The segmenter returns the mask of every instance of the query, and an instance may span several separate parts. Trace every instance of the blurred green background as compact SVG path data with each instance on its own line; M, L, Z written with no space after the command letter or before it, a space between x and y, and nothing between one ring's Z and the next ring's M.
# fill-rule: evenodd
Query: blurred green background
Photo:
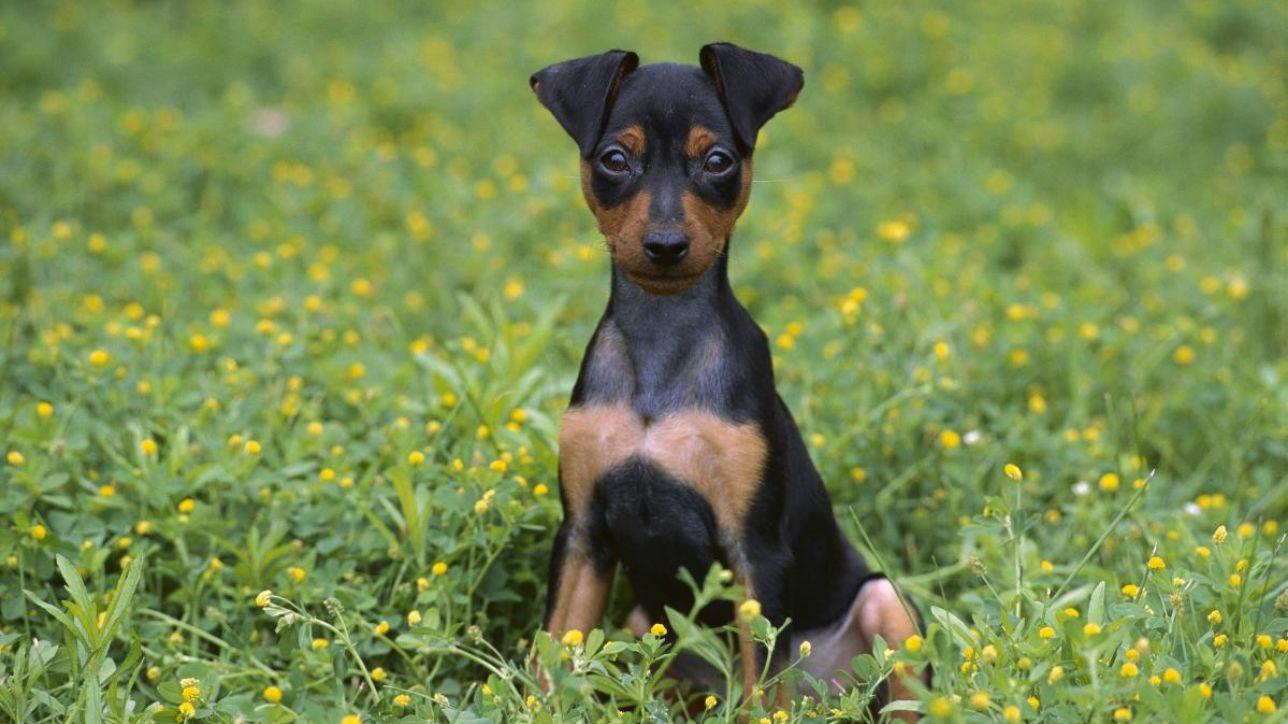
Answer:
M635 49L644 61L695 62L700 45L722 39L786 58L806 69L799 102L765 128L751 203L732 242L734 288L773 340L780 391L797 416L846 528L926 602L965 612L998 604L977 571L1008 576L1014 544L1036 590L1130 579L1157 545L1187 552L1219 522L1282 520L1288 452L1286 212L1288 5L1272 2L655 3L556 1L547 3L139 2L0 3L0 447L19 454L0 473L0 662L30 636L62 640L51 619L28 612L23 588L48 601L61 596L54 556L68 556L102 595L130 561L147 558L139 604L227 642L224 648L161 617L135 616L115 639L114 655L143 642L140 702L166 698L154 688L196 661L227 677L253 651L279 675L254 666L223 692L243 710L270 683L287 691L285 703L358 700L349 658L278 642L247 596L271 587L315 608L329 595L372 622L423 610L449 641L474 624L508 656L518 657L539 623L549 539L558 521L553 433L585 343L607 297L607 257L578 191L576 148L528 91L528 74L552 62L614 48ZM420 651L405 660L379 639L359 647L406 689L470 699L477 666ZM993 517L1003 462L1022 465L1027 527L1014 538ZM1084 567L1075 567L1151 469L1158 475ZM1069 713L1122 693L1068 693ZM1269 607L1276 589L1239 604Z

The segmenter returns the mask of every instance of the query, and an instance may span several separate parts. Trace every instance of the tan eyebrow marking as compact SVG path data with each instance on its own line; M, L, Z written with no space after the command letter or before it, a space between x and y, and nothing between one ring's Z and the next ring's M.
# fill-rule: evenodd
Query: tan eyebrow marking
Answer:
M717 139L713 132L701 125L694 125L691 129L688 136L685 148L685 152L690 156L694 157L701 156L714 145Z
M638 125L632 125L622 130L616 135L616 139L632 154L638 156L642 154L645 148L646 142L645 135L642 128Z

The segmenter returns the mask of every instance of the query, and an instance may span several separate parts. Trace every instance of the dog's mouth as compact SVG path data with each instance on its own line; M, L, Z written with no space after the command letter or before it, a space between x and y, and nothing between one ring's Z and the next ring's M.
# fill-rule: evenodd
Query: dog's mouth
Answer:
M671 295L683 291L693 284L701 276L702 272L692 273L686 273L678 271L672 272L634 271L626 270L625 274L629 280L650 293L660 295Z

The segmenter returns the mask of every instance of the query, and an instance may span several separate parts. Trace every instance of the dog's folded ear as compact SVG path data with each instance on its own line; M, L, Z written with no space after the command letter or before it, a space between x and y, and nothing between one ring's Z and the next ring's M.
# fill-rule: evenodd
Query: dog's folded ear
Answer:
M603 130L623 78L638 67L639 59L635 52L613 50L598 55L564 61L544 68L531 76L530 84L538 99L555 117L562 126L577 143L583 158L590 155Z
M700 52L700 66L713 80L742 152L753 150L759 129L777 113L791 106L804 85L803 71L799 67L771 55L747 50L729 43L713 43L703 47Z

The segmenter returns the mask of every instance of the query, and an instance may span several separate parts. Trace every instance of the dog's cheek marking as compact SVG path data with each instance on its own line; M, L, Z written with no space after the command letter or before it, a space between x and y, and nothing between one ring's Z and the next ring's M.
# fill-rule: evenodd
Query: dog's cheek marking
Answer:
M640 191L627 200L608 208L601 206L595 196L591 186L592 171L589 162L583 161L581 165L581 188L586 202L596 219L599 230L603 234L615 262L629 269L642 268L648 263L643 251L643 236L649 224L648 218L651 195L648 191Z
M710 204L691 192L686 192L682 197L685 214L685 225L691 241L691 249L699 258L694 260L709 265L716 257L724 252L736 221L745 209L749 199L752 177L751 161L744 161L742 168L738 194L730 208L721 208Z
M615 136L619 143L632 154L638 157L643 154L646 146L646 138L642 127L638 125L627 126Z

